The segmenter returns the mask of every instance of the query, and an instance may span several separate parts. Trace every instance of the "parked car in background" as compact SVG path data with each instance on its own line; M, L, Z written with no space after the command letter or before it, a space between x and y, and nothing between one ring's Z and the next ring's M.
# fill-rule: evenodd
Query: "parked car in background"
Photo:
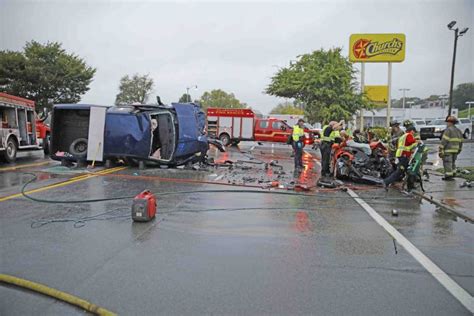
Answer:
M418 131L423 127L425 127L427 124L425 120L420 120L416 119L414 120L413 121L415 126Z
M466 139L470 139L471 137L472 129L473 125L472 121L468 118L459 118L459 122L457 125L457 126L461 131L463 133L463 137Z
M431 138L441 138L442 134L446 127L446 123L444 118L439 118L419 129L421 139L424 140Z
M122 159L132 164L144 162L160 165L175 166L202 161L209 148L209 143L216 145L222 152L225 148L217 141L208 139L205 133L205 117L199 106L191 103L182 104L174 102L171 106L161 105L144 105L100 106L77 104L65 104L55 105L53 109L51 149L51 158L65 162L117 160Z
M441 139L443 133L446 128L445 118L440 118L435 120L431 123L420 128L420 136L423 141L430 138L437 138ZM470 139L471 135L472 127L472 122L467 118L459 118L459 123L455 125L462 131L464 139Z

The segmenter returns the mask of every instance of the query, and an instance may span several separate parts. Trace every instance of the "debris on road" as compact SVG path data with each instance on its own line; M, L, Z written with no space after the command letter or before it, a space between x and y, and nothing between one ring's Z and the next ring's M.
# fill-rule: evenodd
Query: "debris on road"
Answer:
M460 188L464 188L465 187L470 188L474 187L473 186L471 181L464 181L460 186Z

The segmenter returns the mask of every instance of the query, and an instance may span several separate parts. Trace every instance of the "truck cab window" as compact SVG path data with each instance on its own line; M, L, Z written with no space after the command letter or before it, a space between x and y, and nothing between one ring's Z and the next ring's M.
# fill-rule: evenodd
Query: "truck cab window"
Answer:
M265 129L268 128L269 124L267 120L261 120L259 124L259 126L261 129Z

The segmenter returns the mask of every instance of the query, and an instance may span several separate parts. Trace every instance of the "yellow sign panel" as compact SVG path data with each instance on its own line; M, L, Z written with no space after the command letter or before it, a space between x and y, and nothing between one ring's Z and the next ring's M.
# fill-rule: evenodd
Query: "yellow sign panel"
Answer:
M350 36L349 51L349 59L353 62L402 62L405 58L405 51L406 41L405 34L353 34Z
M375 102L385 103L386 105L388 98L388 86L386 85L366 85L368 86L364 86L364 92L369 100Z

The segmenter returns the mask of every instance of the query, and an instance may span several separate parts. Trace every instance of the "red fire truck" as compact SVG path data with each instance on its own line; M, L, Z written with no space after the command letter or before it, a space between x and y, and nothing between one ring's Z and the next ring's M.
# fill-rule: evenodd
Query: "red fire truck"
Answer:
M213 108L207 108L207 128L208 136L220 139L225 146L232 144L238 144L241 140L254 141L262 141L286 143L288 139L288 136L292 134L292 127L282 120L274 118L264 118L250 109L235 109ZM314 137L311 131L305 129L305 144L314 144Z
M34 150L43 149L46 155L48 154L49 148L50 129L48 124L44 122L46 118L41 119L36 116L35 109L35 105L34 101L14 96L4 93L0 93L0 159L6 162L14 162L16 159L17 150Z

